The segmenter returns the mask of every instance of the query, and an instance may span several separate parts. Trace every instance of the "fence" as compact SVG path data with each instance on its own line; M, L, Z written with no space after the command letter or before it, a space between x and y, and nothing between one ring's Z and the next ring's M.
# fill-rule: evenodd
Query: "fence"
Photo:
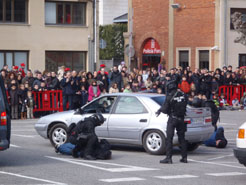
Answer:
M36 105L33 111L35 112L44 111L63 111L63 107L62 103L63 101L62 94L62 90L54 90L50 91L43 91L39 92L33 91L33 95L34 99Z
M224 95L227 100L227 101L230 105L232 104L232 100L236 98L240 101L241 97L242 97L244 92L246 92L246 85L232 85L228 86L221 86L219 89L219 96L221 96L221 94L225 94Z
M36 107L34 108L34 112L43 111L63 111L63 103L62 90L53 90L51 91L43 91L39 92L33 91L34 100L36 104ZM232 100L236 98L238 98L239 101L243 95L244 92L246 92L246 85L241 85L235 86L237 85L232 85L230 86L221 86L219 89L219 96L221 96L222 92L227 100L227 101L230 105L232 104Z

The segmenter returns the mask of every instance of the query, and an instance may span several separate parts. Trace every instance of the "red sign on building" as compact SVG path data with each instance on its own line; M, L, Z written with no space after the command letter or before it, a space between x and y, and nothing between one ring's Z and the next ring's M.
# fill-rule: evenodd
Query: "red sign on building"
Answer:
M157 41L154 39L148 39L146 43L145 44L144 48L143 49L143 54L149 54L147 55L152 54L161 54L161 50L159 45Z

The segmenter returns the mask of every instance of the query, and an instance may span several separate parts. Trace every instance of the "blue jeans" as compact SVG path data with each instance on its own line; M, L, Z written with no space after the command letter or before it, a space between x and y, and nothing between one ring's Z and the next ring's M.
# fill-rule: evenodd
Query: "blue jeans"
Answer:
M62 144L58 149L58 151L62 154L68 155L72 155L72 151L75 147L76 146L70 143L64 143L66 144Z
M73 95L63 95L63 111L64 111L68 109L66 107L68 101L69 104L69 110L72 110L73 108Z

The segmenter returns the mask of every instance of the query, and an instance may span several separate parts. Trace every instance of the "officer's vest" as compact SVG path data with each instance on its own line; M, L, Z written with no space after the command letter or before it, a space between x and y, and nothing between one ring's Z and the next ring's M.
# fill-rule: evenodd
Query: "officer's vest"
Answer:
M177 91L172 98L170 104L171 102L171 109L172 115L179 117L184 117L186 112L187 101L183 92Z

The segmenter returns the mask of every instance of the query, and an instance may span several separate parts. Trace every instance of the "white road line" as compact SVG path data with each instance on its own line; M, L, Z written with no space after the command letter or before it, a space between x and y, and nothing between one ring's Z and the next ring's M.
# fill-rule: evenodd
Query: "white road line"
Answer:
M206 175L212 176L221 177L224 176L222 177L227 176L234 176L245 175L246 173L236 172L227 172L223 173L206 173Z
M191 159L189 159L189 161L198 163L207 164L215 165L229 167L234 168L245 169L245 167L235 166L227 164L218 163L212 162L203 161L199 161Z
M35 130L33 129L30 129L26 130L11 130L12 133L12 131L15 132L35 132Z
M176 179L191 178L197 178L200 176L188 175L173 175L171 176L155 176L155 178L166 179L166 180L171 179Z
M48 156L45 156L48 158L57 160L73 164L89 167L100 170L111 172L122 172L139 171L146 171L159 170L161 169L151 168L141 167L135 166L125 165L113 163L102 162L98 161L92 161L78 160L74 159L60 158ZM95 165L95 164L111 166L116 166L115 168L109 167L111 168L100 167Z
M16 145L10 144L10 147L17 148L21 148L21 147Z
M32 135L22 135L16 134L12 134L10 135L15 136L27 138L34 138L36 136Z
M225 130L225 132L238 132L238 130Z
M236 126L238 124L228 123L219 123L218 126L223 125L229 125Z
M34 180L48 183L60 185L66 185L63 183L57 182L44 179L32 177L18 174L8 172L0 171L0 174L4 174L18 177L23 178Z
M207 159L209 160L207 161L217 160L215 159L220 159L233 156L233 154L229 155L227 155L214 158Z
M99 179L99 181L112 183L113 182L123 182L138 181L142 181L147 179L135 177L129 177L127 178L119 178L105 179Z

